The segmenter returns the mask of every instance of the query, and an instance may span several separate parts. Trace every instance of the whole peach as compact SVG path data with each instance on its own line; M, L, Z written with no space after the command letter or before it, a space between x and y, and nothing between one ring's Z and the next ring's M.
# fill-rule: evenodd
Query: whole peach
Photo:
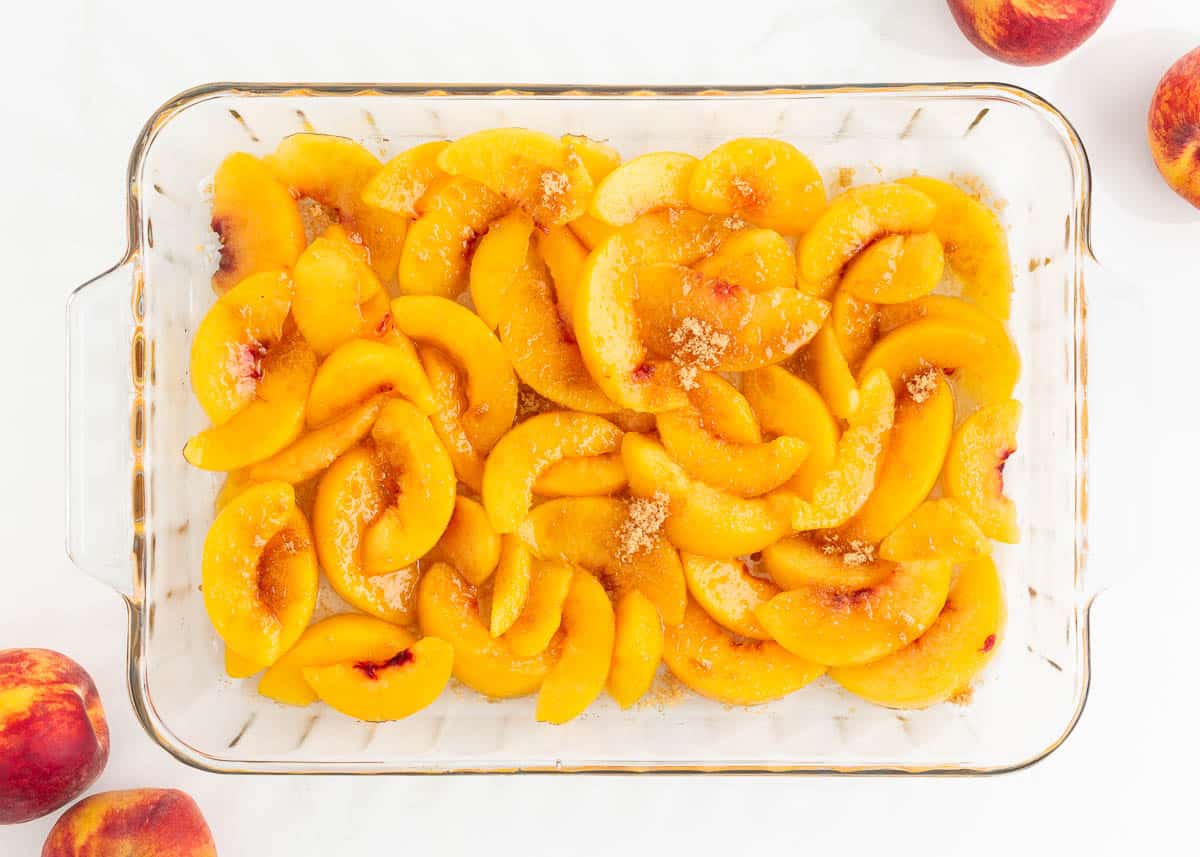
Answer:
M1196 48L1181 58L1167 71L1156 88L1149 111L1148 128L1150 147L1157 167L1170 186L1193 205L1200 208L1200 48Z
M129 857L133 855L153 855L157 857L217 857L210 831L201 812L190 796L178 790L136 789L97 793L79 802L60 817L50 832L42 850L42 857Z
M993 58L1015 65L1042 65L1063 57L1087 40L1101 25L1113 7L1115 0L947 0L950 10L962 32L979 49Z
M88 673L72 660L56 652L43 649L0 649L0 825L24 822L50 813L82 793L104 769L109 754L109 733L98 693Z

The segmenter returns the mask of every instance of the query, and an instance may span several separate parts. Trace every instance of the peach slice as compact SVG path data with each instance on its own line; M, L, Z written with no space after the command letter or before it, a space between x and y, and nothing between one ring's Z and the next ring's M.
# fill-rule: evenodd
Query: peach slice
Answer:
M745 371L780 362L811 341L830 312L828 303L789 287L754 293L721 280L709 279L695 270L673 264L655 264L638 269L635 274L637 297L635 305L640 319L642 338L653 354L674 355L706 370Z
M509 698L527 695L540 688L548 669L548 660L544 654L530 657L521 657L514 654L503 639L494 639L480 617L477 590L446 563L435 563L422 575L417 600L419 623L424 633L447 641L454 649L453 676L476 692L492 698Z
M290 269L305 247L305 233L302 219L295 201L287 187L278 181L262 161L248 154L239 152L228 156L217 169L213 181L211 228L221 241L219 266L213 277L213 288L220 294L255 273Z
M310 244L296 262L293 274L296 293L293 310L297 325L315 351L323 357L351 339L376 335L383 331L389 309L388 299L383 287L370 265L366 248L351 241L341 225L333 224Z
M831 412L816 389L784 368L776 366L763 368L745 374L742 379L742 391L762 426L770 435L798 437L807 444L809 454L787 485L805 499L811 499L818 479L832 466L836 456L839 428Z
M546 650L561 624L563 607L575 570L569 564L535 559L532 564L532 579L524 606L520 614L503 635L504 640L515 655L525 657L535 656ZM496 598L493 598L492 618L494 623L496 615Z
M704 429L733 443L746 444L762 443L762 433L753 409L745 396L728 381L714 373L704 372L697 374L695 386L688 393L689 399L698 414ZM656 428L656 418L652 416L652 423L642 431L649 432Z
M547 226L566 223L583 213L593 190L593 182L580 157L564 142L542 132L519 128L495 128L469 134L451 143L438 155L438 165L448 174L468 177L486 185L524 210L540 225Z
M860 300L886 304L895 304L919 298L931 293L942 279L945 259L942 242L932 231L904 235L891 235L880 239L863 250L847 267L840 287Z
M616 494L628 484L623 463L619 451L613 453L562 459L543 470L534 483L533 494L545 497L601 496Z
M643 214L665 208L683 209L689 206L688 190L692 172L698 162L694 156L681 153L662 151L641 155L616 167L597 183L587 213L601 222L616 227L631 223Z
M425 372L430 384L437 408L430 416L431 423L451 458L458 479L478 494L481 489L485 456L477 449L464 428L462 418L467 408L466 394L459 372L452 361L438 349L428 346L420 346L419 355Z
M961 502L986 535L998 541L1014 544L1020 540L1020 534L1015 503L1004 495L1003 471L1006 461L1016 449L1016 439L1022 406L1015 399L982 406L959 426L950 444L946 458L943 483L947 495Z
M507 201L484 185L466 178L454 178L431 189L421 203L424 212L409 228L399 261L398 280L400 291L405 294L456 297L468 287L471 254L477 240L492 222L506 213L511 208Z
M799 276L809 283L825 283L837 274L852 258L873 241L890 233L906 233L928 231L937 216L937 205L932 199L914 188L899 183L882 183L851 188L834 199L803 236L798 247Z
M608 677L614 648L615 622L613 607L604 588L596 578L586 571L578 570L573 575L570 587L562 608L562 626L565 636L558 659L548 672L539 691L536 708L537 721L562 724L580 715L603 691Z
M882 559L898 562L937 559L963 561L989 554L992 549L991 542L963 506L950 497L923 502L880 543L878 552Z
M398 330L415 340L441 348L465 372L468 409L460 416L463 428L475 447L482 452L488 451L512 424L516 413L517 383L511 364L501 344L480 318L465 307L445 298L430 296L405 296L392 301L392 314Z
M192 388L200 405L214 425L220 425L253 401L263 370L263 357L282 339L284 324L292 303L293 284L285 273L274 271L250 275L225 292L206 313L197 328L191 347L189 370Z
M796 259L793 250L780 234L770 229L747 229L732 236L711 255L695 264L695 269L707 278L725 281L752 293L778 288L796 288Z
M505 294L525 272L526 261L533 229L533 221L523 211L515 210L496 220L480 238L470 263L469 276L470 292L475 311L492 330L498 325L508 302Z
M430 705L440 694L448 682L452 672L454 650L448 643L435 637L427 637L381 660L362 660L322 666L306 666L301 669L304 680L323 702L339 712L363 721L380 722L403 719Z
M236 679L242 679L251 677L263 669L263 665L245 658L226 646L224 653L224 668L227 676Z
M761 561L774 583L781 589L790 590L810 586L821 586L857 590L869 588L886 580L894 572L895 564L875 560L873 545L855 541L845 542L841 540L803 534L782 539L764 548Z
M583 135L567 134L560 138L570 151L580 160L595 184L599 182L621 164L621 157L618 151L607 143Z
M865 355L878 337L878 308L876 304L856 297L842 287L835 294L832 304L830 320L838 347L849 370L859 365Z
M483 503L496 532L513 533L525 518L532 504L534 484L541 473L550 465L565 458L603 454L618 451L623 433L616 426L601 417L568 411L556 411L536 415L513 428L498 442L489 455L484 470L482 493Z
M737 639L725 631L695 602L689 602L683 623L666 629L663 659L672 673L684 684L701 695L730 705L754 705L779 699L805 686L826 672L824 667L790 653L773 641Z
M341 662L367 661L374 662L384 660L413 644L415 639L409 631L374 617L351 613L330 616L308 627L292 647L266 670L258 684L258 692L266 697L288 705L305 706L317 701L318 697L304 679L302 669L306 667L327 666Z
M692 478L667 452L658 442L639 434L628 433L623 438L622 453L632 495L643 498L665 498L667 511L664 529L668 539L681 550L713 557L732 557L755 552L790 532L792 520L801 501L794 495L777 492L749 499L713 487Z
M250 466L246 475L253 482L284 481L294 485L317 476L340 456L364 438L370 431L387 397L380 395L349 411L345 415L303 435L289 446L267 459Z
M364 185L361 196L363 204L409 218L419 217L418 203L436 180L445 175L437 165L437 159L441 151L448 145L447 141L439 140L413 146L391 159Z
M261 357L260 377L255 385L253 399L225 421L192 437L184 447L184 456L190 464L205 470L228 471L236 470L270 457L296 439L303 429L307 396L316 371L317 357L296 330L289 325L284 329L282 339Z
M233 500L218 514L205 539L202 561L202 579L205 608L218 634L229 648L246 660L265 666L275 662L300 636L314 612L319 576L308 523L296 505L293 488L286 483L272 482L250 488Z
M931 198L938 208L930 228L944 244L946 261L962 283L963 296L998 319L1005 320L1009 317L1013 281L1005 231L995 214L986 206L956 186L933 178L914 176L900 181Z
M689 204L702 211L740 216L756 225L789 234L802 234L812 225L826 205L826 191L819 172L809 159L791 144L781 140L766 138L741 138L729 141L715 148L702 159L691 174L688 193Z
M490 632L493 637L500 637L511 627L525 607L532 584L532 556L527 545L515 535L509 533L501 536L501 553L494 577L490 622Z
M806 370L833 414L845 420L859 405L860 396L857 384L846 357L841 348L833 322L829 321L817 333L807 353L808 359Z
M650 600L638 590L630 590L615 603L615 632L611 665L607 682L608 693L623 709L628 709L649 691L661 662L664 643L664 628L658 610Z
M587 214L584 214L568 223L568 227L571 231L589 251L595 248L616 231L618 227L611 226Z
M774 597L780 590L774 583L751 575L745 562L735 559L719 559L686 553L681 553L689 594L709 615L727 630L745 637L760 640L771 639L755 615L754 610Z
M485 511L479 503L467 497L457 496L450 520L439 541L423 559L427 561L444 561L455 567L471 584L478 585L488 579L496 569L501 557L501 538L492 527Z
M686 585L678 553L661 533L662 508L653 502L605 497L575 497L550 500L535 507L521 525L519 534L538 557L577 565L599 574L618 600L629 590L639 590L654 603L668 625L681 621L686 600Z
M545 233L537 232L535 243L538 253L550 271L559 313L569 327L573 327L575 296L580 276L588 254L588 249L567 226L552 226Z
M877 474L873 491L853 518L842 527L842 533L851 538L874 544L880 542L919 506L936 484L946 456L954 426L954 397L949 385L936 369L914 379L896 407L895 418Z
M965 691L993 657L1005 623L1005 611L1000 581L994 563L986 556L964 563L938 617L922 635L903 648L873 663L830 670L830 677L856 695L875 703L895 708L923 708L951 698Z
M412 343L403 336L392 335L387 342L361 339L350 340L339 347L322 362L313 379L307 405L307 419L310 427L325 425L381 393L401 396L410 401L423 413L432 413L436 407L431 387Z

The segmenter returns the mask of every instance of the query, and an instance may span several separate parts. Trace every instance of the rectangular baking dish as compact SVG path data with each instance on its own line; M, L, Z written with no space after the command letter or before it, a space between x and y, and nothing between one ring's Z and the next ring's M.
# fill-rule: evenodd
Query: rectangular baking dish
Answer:
M183 92L151 117L132 152L128 180L129 249L119 265L76 291L69 305L69 552L78 566L115 586L129 602L129 687L134 706L149 735L182 761L211 771L245 773L380 773L590 771L989 772L1015 769L1045 756L1063 741L1081 713L1089 684L1088 608L1099 583L1087 576L1087 355L1084 286L1104 287L1088 245L1090 178L1085 152L1070 123L1049 104L1023 89L990 83L615 92L603 89L270 85L221 85ZM605 138L627 156L659 148L701 153L734 136L771 136L789 140L821 166L831 188L852 169L855 183L897 178L917 171L990 190L1008 228L1016 283L1011 330L1023 357L1021 451L1005 472L1007 488L1021 509L1022 541L997 553L1009 608L1007 639L968 703L902 713L859 702L826 679L781 701L752 709L728 707L690 695L621 711L605 697L580 719L560 728L535 723L532 699L492 703L468 692L446 692L434 706L403 722L370 726L322 710L283 707L224 677L221 646L203 612L198 561L220 479L187 466L180 449L205 420L188 387L189 336L210 304L214 256L205 186L222 157L237 149L265 155L286 135L306 129L354 137L385 158L420 142L497 126L519 126Z

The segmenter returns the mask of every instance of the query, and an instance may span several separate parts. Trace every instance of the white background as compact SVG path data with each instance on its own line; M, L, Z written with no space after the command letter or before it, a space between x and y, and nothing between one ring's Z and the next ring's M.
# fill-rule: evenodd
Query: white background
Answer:
M1172 195L1158 179L1144 143L1145 113L1155 82L1172 61L1200 42L1200 5L1182 0L1121 0L1098 35L1057 65L1027 71L979 55L956 30L942 0L731 0L727 8L702 11L702 3L560 1L540 7L512 0L418 4L404 0L256 3L251 0L42 0L6 5L0 67L9 83L0 105L0 252L4 307L0 312L0 474L0 647L45 646L67 652L89 668L104 697L113 734L113 756L96 789L172 786L188 789L206 812L222 855L349 855L391 852L608 854L618 849L740 853L755 845L791 845L811 853L950 854L1091 853L1186 853L1195 848L1193 772L1198 764L1195 612L1200 601L1194 514L1197 477L1196 320L1200 305L1200 213ZM1096 556L1099 572L1118 581L1093 607L1093 686L1089 705L1075 734L1052 757L1026 771L992 778L338 778L231 778L199 773L174 762L142 733L129 708L124 681L125 609L118 596L74 569L64 556L64 301L69 290L118 259L123 247L123 182L127 153L142 122L158 104L185 87L214 80L255 80L609 83L789 83L997 79L1026 85L1053 101L1078 126L1095 171L1094 245L1099 259L1145 297L1149 322L1091 347L1123 355L1145 384L1149 409L1105 402L1134 428L1120 454L1124 479L1106 478L1105 461L1096 461L1092 491L1118 509L1102 525L1120 532L1138 512L1133 556ZM36 855L54 818L0 830L2 857Z

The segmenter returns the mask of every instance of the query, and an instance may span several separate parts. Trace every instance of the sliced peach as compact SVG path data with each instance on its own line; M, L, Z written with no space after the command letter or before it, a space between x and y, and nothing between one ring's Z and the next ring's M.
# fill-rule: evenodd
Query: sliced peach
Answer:
M808 351L807 373L819 390L829 409L836 416L844 420L858 407L860 398L858 387L846 357L841 348L832 319L817 332Z
M524 609L529 595L532 581L532 556L527 545L518 537L509 533L501 536L501 552L495 574L490 617L490 631L493 637L500 637L510 628Z
M189 370L192 388L200 405L214 425L221 424L252 402L262 377L264 356L282 340L284 324L292 303L293 284L286 274L276 271L253 274L230 288L207 311L197 328L191 347Z
M615 631L612 660L607 683L608 692L622 709L628 709L649 691L661 662L664 643L664 628L658 610L650 600L638 590L630 590L615 603Z
M340 225L333 224L310 244L297 260L293 275L297 286L293 311L298 327L317 354L326 355L353 338L374 336L383 330L389 308L386 292L371 266L366 248L352 241Z
M449 174L468 177L486 185L524 210L539 224L545 226L566 223L583 213L593 190L593 182L580 157L562 141L544 133L523 128L495 128L469 134L451 143L438 155L438 165Z
M638 589L656 605L666 623L673 624L681 620L686 599L686 586L678 554L657 527L661 524L661 509L645 501L602 497L575 497L550 500L535 507L521 525L519 534L538 557L580 565L600 575L618 599L631 590Z
M527 598L519 615L504 634L504 640L516 655L524 657L534 656L546 650L561 625L563 606L576 570L569 564L538 559L532 562L532 577ZM493 598L492 618L495 623L497 596Z
M818 479L832 466L836 456L839 428L831 412L816 389L784 368L775 366L762 368L745 374L742 379L742 391L765 430L772 435L797 437L807 444L809 454L787 485L805 499L811 499Z
M695 386L687 393L692 406L696 409L704 429L733 443L746 444L761 443L763 439L758 420L748 400L736 387L716 373L705 372L697 374ZM657 426L653 423L642 431L649 432ZM627 431L639 430L628 427Z
M711 255L695 264L695 269L708 278L725 281L751 292L758 292L778 288L796 288L796 263L795 254L787 242L779 233L769 229L747 229L732 236Z
M854 256L876 239L888 234L928 231L931 227L938 211L935 202L923 193L905 185L894 183L882 183L851 188L834 199L803 236L798 247L799 274L802 279L810 283L824 283L837 274Z
M874 544L890 533L919 506L936 484L949 447L954 425L954 398L949 386L938 370L930 370L928 375L919 377L931 379L901 397L896 407L895 418L877 474L874 489L857 513L840 529L845 536Z
M430 705L443 691L451 675L455 650L447 643L435 637L426 637L378 662L366 660L322 666L308 666L301 669L305 681L323 702L339 712L363 721L376 722L400 720Z
M615 622L612 604L603 586L588 572L576 569L562 609L562 628L566 632L558 659L548 672L539 691L535 715L540 722L562 724L582 714L604 689L611 665L615 632Z
M387 342L361 339L350 340L339 347L322 362L313 379L307 405L308 426L315 427L329 423L370 399L381 394L392 394L402 396L416 405L422 413L431 413L436 406L431 387L412 343L404 337L392 335Z
M780 591L774 583L751 575L745 562L737 559L719 559L682 552L681 557L690 595L712 618L729 631L753 639L763 640L771 638L754 614L755 607L767 602Z
M229 678L242 679L250 677L263 670L263 665L240 655L226 645L224 653L224 669Z
M843 288L836 291L832 304L830 320L838 347L848 367L851 371L860 364L863 358L877 339L878 331L878 308L876 304L860 299Z
M577 238L590 250L594 249L619 228L607 224L587 214L583 215L569 222L568 227Z
M897 565L890 578L867 588L804 586L783 592L756 609L756 615L771 636L792 654L829 666L847 666L869 663L902 648L922 634L935 620L943 607L949 590L952 564L943 560Z
M437 165L437 159L441 151L449 144L440 140L420 144L410 148L389 160L363 187L361 197L364 204L409 218L416 218L419 214L418 203L437 178L445 175Z
M809 159L792 145L782 140L767 138L740 138L721 144L702 159L691 174L688 198L694 208L712 213L737 215L759 226L790 234L804 233L826 206L826 191L819 172Z
M503 639L494 639L480 617L477 590L446 563L435 563L422 575L417 602L419 621L423 632L447 641L454 649L453 675L461 682L479 693L492 698L509 698L527 695L538 689L548 671L548 660L544 654L523 658L514 654Z
M982 406L959 426L950 444L946 458L943 483L947 495L961 502L986 535L1001 542L1015 544L1020 540L1020 534L1015 503L1004 495L1003 471L1007 460L1017 448L1016 441L1022 406L1015 399Z
M689 602L683 623L676 627L667 627L663 658L669 669L680 681L699 694L731 705L753 705L778 699L805 686L825 672L825 667L789 653L776 642L735 638L725 631L695 602Z
M985 205L954 185L928 177L915 176L900 181L926 195L937 204L936 216L930 228L945 246L946 261L962 283L964 297L981 307L996 318L1003 320L1009 318L1013 280L1005 232L996 215Z
M440 296L403 296L392 302L392 314L398 330L415 340L441 348L465 373L468 407L461 417L463 427L477 449L486 453L512 424L516 413L517 383L511 364L501 344L478 316L462 305Z
M852 541L848 542L806 534L801 534L782 539L764 548L761 562L778 588L789 590L810 586L820 586L857 590L872 587L886 580L894 571L894 563L877 561L873 556L873 545Z
M882 559L899 562L933 559L963 561L989 554L992 549L991 542L960 502L950 498L926 500L880 543L878 552Z
M213 276L213 287L220 294L255 273L290 269L305 247L305 234L302 219L295 201L287 187L277 180L263 162L249 154L238 152L228 156L217 169L213 181L211 228L221 241L219 265Z
M270 457L296 439L303 429L306 403L317 365L317 356L293 327L285 327L281 340L261 357L260 377L254 388L254 398L225 421L192 437L184 447L184 457L193 465L205 470L228 471L236 470Z
M431 189L421 203L424 212L409 228L399 261L398 280L400 291L405 294L456 297L468 287L471 255L477 240L492 222L506 213L510 207L507 201L484 185L467 178L454 178Z
M847 267L841 283L841 288L863 301L886 304L895 304L919 298L931 293L942 279L945 260L943 246L937 235L931 232L919 232L913 234L888 236L880 239L863 250Z
M721 280L710 279L692 269L672 264L654 264L636 270L637 307L643 340L653 353L675 356L707 370L745 371L781 362L811 340L829 314L829 303L789 287L754 293Z
M545 233L537 232L535 244L538 252L551 273L559 313L569 327L573 327L573 316L576 292L580 276L588 254L588 249L567 226L552 226Z
M311 618L316 602L318 582L317 564L308 523L296 505L293 488L285 482L271 482L249 488L228 504L217 516L206 537L202 560L202 579L205 608L216 631L226 645L245 660L264 666L273 663L298 639Z
M698 162L694 156L681 153L661 151L642 155L620 165L607 174L596 186L587 213L603 223L617 227L631 223L645 213L666 208L688 208L688 190L692 172Z
M534 223L523 211L515 210L496 220L480 238L470 263L469 283L472 302L477 313L490 328L494 329L499 323L508 302L506 293L524 272Z
M264 673L258 684L258 693L283 704L302 706L317 702L317 696L305 681L301 671L305 667L326 666L341 662L365 661L374 662L384 660L411 645L416 639L407 630L373 617L349 612L329 617L308 627L292 647Z
M477 449L463 426L462 418L468 407L464 385L458 370L452 361L439 349L429 346L420 346L419 353L423 367L430 384L437 408L430 416L431 423L451 458L458 479L477 493L481 490L485 456Z
M580 160L592 179L594 184L599 182L621 164L621 156L615 148L605 142L582 135L567 134L562 136L561 140L574 155Z
M458 496L449 522L439 541L425 557L425 561L444 561L455 567L469 582L475 585L481 584L496 570L501 554L501 538L493 529L483 507L476 501L466 497Z
M938 617L922 635L902 649L870 664L832 669L829 676L848 690L869 701L894 708L924 708L948 699L966 690L993 657L1003 631L1005 612L1000 582L995 566L989 558L983 557L964 563Z
M590 456L564 458L543 470L533 485L534 494L545 497L602 496L618 493L628 484L623 463L619 452Z
M247 489L259 483L249 477L248 470L235 470L227 474L213 502L214 511L219 512L233 499Z
M249 467L246 475L252 482L283 481L295 484L312 479L368 434L386 400L386 396L379 395L326 424L303 435L289 446L267 459Z

